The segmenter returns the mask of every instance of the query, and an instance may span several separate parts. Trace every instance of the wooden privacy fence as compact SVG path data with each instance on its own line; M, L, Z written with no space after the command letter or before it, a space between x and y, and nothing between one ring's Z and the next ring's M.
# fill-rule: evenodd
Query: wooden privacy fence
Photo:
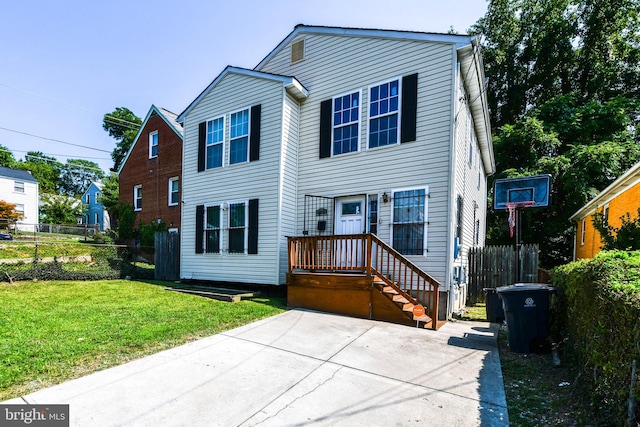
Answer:
M506 245L500 246L490 246L470 249L468 257L468 286L467 305L485 301L483 288L493 288L510 285L517 283L532 283L538 280L538 256L539 248L538 244L527 244L520 247L520 277L516 279L515 274L515 257L516 253L513 246Z
M174 281L180 279L180 237L179 233L161 232L155 232L155 247L154 262L155 266L154 273L154 279L159 280L169 280Z

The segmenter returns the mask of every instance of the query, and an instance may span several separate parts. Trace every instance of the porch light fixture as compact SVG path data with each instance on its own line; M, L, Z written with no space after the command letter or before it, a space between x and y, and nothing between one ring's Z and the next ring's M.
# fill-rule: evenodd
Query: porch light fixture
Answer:
M382 194L382 199L384 203L388 203L390 200L389 196L386 192Z

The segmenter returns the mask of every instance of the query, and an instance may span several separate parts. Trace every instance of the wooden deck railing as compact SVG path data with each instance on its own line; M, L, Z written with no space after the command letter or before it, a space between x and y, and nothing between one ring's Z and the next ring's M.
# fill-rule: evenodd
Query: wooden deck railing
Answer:
M360 271L371 277L376 276L405 296L414 305L420 304L424 306L427 315L433 319L437 319L439 283L429 275L398 252L373 234L357 234L349 235L288 237L289 265L289 274L298 271L329 272L352 271Z

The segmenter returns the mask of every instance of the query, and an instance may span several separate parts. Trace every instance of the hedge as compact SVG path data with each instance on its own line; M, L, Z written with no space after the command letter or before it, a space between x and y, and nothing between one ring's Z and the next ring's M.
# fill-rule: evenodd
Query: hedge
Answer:
M637 401L640 397L636 371L640 369L640 252L611 251L601 252L593 259L574 262L557 268L552 271L553 282L558 292L554 303L552 329L554 335L563 343L562 347L568 361L577 372L579 380L588 392L595 415L602 424L611 425L637 424L638 418L638 406Z

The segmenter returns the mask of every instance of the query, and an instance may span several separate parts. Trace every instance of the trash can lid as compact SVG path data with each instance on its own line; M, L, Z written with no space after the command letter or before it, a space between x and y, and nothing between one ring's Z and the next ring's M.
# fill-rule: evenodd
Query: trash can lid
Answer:
M517 283L515 284L496 288L496 292L500 293L515 292L538 291L543 291L554 292L556 289L546 284L538 283Z
M486 293L494 293L496 292L496 288L483 288L483 291Z

